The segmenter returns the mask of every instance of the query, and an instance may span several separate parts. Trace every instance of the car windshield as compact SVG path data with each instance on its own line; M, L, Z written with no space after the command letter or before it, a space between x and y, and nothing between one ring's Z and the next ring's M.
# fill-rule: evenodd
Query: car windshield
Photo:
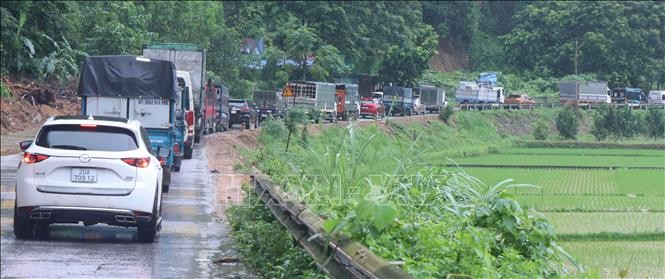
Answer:
M233 100L229 100L229 106L232 107L241 107L245 106L245 102L243 101Z
M138 148L137 142L134 133L129 130L117 127L106 126L84 127L77 125L68 124L66 125L51 125L43 127L39 133L35 144L42 147L57 149L83 150L96 151L125 151L134 150Z

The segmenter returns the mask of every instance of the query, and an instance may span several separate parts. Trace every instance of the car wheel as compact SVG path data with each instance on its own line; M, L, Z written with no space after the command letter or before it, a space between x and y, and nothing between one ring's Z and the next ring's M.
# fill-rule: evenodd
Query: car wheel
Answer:
M197 131L194 137L194 143L200 143L200 138L201 140L200 134L200 130L198 133Z
M157 234L157 221L161 214L157 209L157 197L156 195L153 203L152 218L149 223L140 225L137 227L138 231L138 241L144 243L151 243L155 241Z
M250 129L250 124L248 120L246 123L245 121L245 129Z
M34 232L32 228L31 223L28 217L18 216L17 208L15 203L14 210L13 226L15 237L18 239L30 239L34 237Z

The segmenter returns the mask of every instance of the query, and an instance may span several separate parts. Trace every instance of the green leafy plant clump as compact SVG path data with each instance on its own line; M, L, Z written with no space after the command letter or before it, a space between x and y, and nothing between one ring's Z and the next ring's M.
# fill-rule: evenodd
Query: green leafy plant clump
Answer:
M579 129L580 121L580 117L579 113L576 108L567 105L564 109L560 110L556 118L556 126L559 133L562 138L567 139L575 139L578 133Z
M430 122L427 127L389 123L390 133L383 133L377 128L369 127L360 129L352 125L346 128L331 128L309 137L307 145L292 145L287 153L284 148L285 138L275 138L265 133L260 140L264 146L255 164L285 189L326 219L324 224L328 237L335 238L343 235L360 241L378 255L389 261L403 262L403 268L416 278L442 278L453 276L492 278L505 277L554 277L562 274L563 263L568 256L557 244L552 226L538 213L521 205L507 190L516 187L532 187L512 184L508 180L489 187L462 172L452 172L422 164L427 145L438 137L459 137L471 128L478 139L484 140L497 136L492 126L486 127L473 119L477 115L460 115L459 128Z
M243 264L256 271L265 278L325 278L310 258L297 244L288 232L281 225L255 194L251 194L244 204L231 206L226 212L234 235L235 245L241 255Z

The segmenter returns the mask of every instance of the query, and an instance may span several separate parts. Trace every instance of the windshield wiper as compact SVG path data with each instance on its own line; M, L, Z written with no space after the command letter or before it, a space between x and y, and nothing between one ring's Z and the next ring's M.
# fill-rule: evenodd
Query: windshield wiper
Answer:
M68 145L53 145L49 147L51 148L60 149L81 150L87 150L87 148L82 147L78 146Z

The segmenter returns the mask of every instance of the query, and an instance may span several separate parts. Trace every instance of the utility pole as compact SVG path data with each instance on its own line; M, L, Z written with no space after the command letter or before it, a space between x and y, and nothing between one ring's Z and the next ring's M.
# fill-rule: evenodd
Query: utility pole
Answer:
M578 41L576 38L575 45L575 76L577 82L578 80Z

